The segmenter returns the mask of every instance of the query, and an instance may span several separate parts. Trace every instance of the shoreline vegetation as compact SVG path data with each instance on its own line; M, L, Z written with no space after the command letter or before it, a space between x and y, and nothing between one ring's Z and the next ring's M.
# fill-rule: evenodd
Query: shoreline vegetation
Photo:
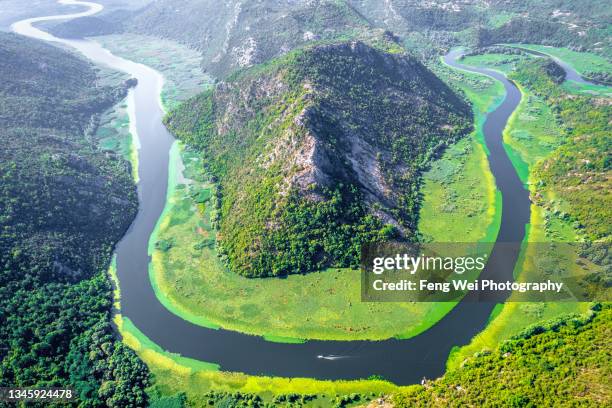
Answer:
M136 352L151 369L156 379L156 386L167 395L171 395L177 392L185 391L193 398L197 399L204 390L214 389L220 391L255 393L265 396L270 396L274 394L317 394L329 398L337 395L359 393L373 397L383 394L388 395L404 388L381 379L334 380L319 380L311 378L292 378L261 376L255 376L238 373L219 371L219 367L215 364L187 358L163 350L138 330L129 319L120 315L115 315L114 320L126 344Z
M112 151L118 154L130 163L131 174L135 184L137 184L139 179L138 172L138 151L140 147L135 125L133 120L135 113L134 114L133 90L130 89L126 97L101 115L100 122L95 134L99 148L106 151Z
M514 46L542 53L561 60L568 64L586 80L596 82L599 80L597 76L603 74L609 74L612 70L612 63L602 56L588 52L582 52L574 51L564 47L553 47L535 44L508 44Z
M104 84L100 74L85 59L57 47L12 33L0 33L0 73L3 79L0 95L0 139L4 147L1 154L0 247L0 382L3 387L53 386L73 389L80 400L86 400L89 406L145 406L147 398L145 389L150 384L149 370L133 351L114 335L110 319L112 285L106 272L111 259L114 245L121 239L137 212L138 202L128 164L122 155L100 148L96 134L101 116L125 99L130 83L119 78Z
M202 72L200 66L200 54L194 50L171 40L143 35L125 33L101 36L91 38L116 55L141 64L149 66L162 74L164 81L160 97L165 110L169 111L175 108L184 100L200 92L211 84L211 78Z

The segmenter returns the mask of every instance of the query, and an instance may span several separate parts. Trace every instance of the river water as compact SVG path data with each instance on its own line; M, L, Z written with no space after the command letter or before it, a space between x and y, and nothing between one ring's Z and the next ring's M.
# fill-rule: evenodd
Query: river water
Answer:
M146 336L166 350L183 356L219 364L223 370L259 375L329 379L344 379L365 378L373 374L380 375L398 384L418 383L423 377L435 378L443 374L447 358L452 347L466 344L485 327L495 303L463 301L429 330L408 340L360 341L311 341L301 344L285 344L269 342L260 337L224 330L214 330L192 324L171 313L157 300L148 275L149 257L147 251L149 238L165 206L170 148L174 140L162 124L163 110L160 100L163 77L151 68L113 55L93 40L68 40L56 38L31 26L35 22L73 18L95 14L102 10L102 6L96 3L64 0L59 3L88 7L85 12L66 15L40 17L17 22L11 27L19 34L72 47L96 64L101 64L127 73L138 80L138 84L130 93L131 124L135 126L139 141L139 181L138 185L139 211L129 230L116 247L117 270L121 291L121 313L130 319ZM490 153L489 162L504 202L497 243L519 243L523 239L530 212L529 196L503 148L502 132L510 116L520 101L521 95L515 85L498 72L462 66L457 61L461 51L452 51L444 57L445 62L453 67L483 74L502 82L507 96L496 109L487 115L483 130ZM497 244L493 250L489 264L483 272L482 278L511 279L519 244L515 252L504 251L503 260ZM344 358L323 359L319 356L340 356Z

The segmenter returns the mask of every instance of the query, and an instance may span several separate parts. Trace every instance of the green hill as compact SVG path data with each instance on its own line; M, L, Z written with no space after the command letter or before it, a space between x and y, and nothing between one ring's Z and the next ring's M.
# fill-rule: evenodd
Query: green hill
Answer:
M358 264L361 245L365 242L391 238L395 235L409 239L415 231L420 171L428 160L450 143L470 131L470 108L435 76L412 57L380 51L360 42L314 46L294 52L263 66L238 73L225 82L185 103L166 118L166 125L182 140L201 149L210 173L219 182L215 200L221 254L226 253L231 269L246 276L264 276L306 272L332 266L354 266Z

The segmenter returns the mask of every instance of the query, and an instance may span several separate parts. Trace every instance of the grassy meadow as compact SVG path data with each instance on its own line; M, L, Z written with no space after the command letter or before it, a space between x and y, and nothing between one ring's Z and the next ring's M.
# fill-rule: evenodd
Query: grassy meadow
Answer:
M425 241L438 242L494 242L499 226L501 211L501 197L496 188L494 178L489 168L487 157L488 152L482 132L482 127L487 112L491 111L503 100L504 92L502 84L480 75L455 70L443 64L439 64L432 67L438 76L463 92L473 105L474 115L474 132L467 138L448 148L440 159L432 163L430 170L424 174L421 192L423 197L419 218L419 230Z
M466 56L461 59L461 63L469 66L486 67L507 74L513 70L517 64L527 59L532 57L519 54L513 55L510 54L488 53L486 54L472 55Z
M545 158L565 141L566 137L563 129L556 119L551 109L540 96L528 92L519 85L522 95L521 102L509 120L503 136L506 150L521 179L525 184L529 183L530 169L541 160Z

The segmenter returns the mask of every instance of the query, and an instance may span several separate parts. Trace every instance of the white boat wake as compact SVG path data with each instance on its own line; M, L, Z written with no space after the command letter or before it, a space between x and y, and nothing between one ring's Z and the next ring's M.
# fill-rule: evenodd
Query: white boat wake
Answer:
M319 359L332 360L337 360L349 358L352 356L333 355L317 355L318 360Z

